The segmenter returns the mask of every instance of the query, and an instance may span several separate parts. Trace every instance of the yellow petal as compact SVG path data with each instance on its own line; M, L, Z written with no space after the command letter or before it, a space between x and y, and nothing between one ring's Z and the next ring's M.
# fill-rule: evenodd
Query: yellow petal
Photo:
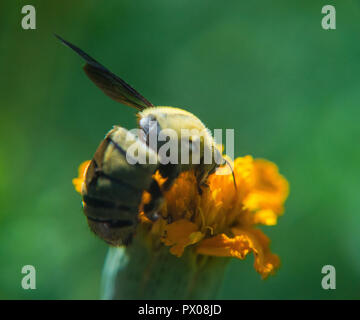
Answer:
M273 274L280 265L280 261L279 257L275 254L271 253L270 248L270 240L261 230L257 229L252 229L246 230L238 228L233 228L232 231L237 236L244 236L248 237L251 245L251 249L255 256L254 267L258 273L262 274L262 278L267 278L271 274Z
M235 257L240 259L244 259L247 254L250 250L250 246L248 238L244 236L235 236L234 238L230 238L224 234L219 234L219 235L209 238L203 240L197 245L196 252L200 254L222 257Z
M254 215L254 223L257 224L261 224L265 225L272 226L277 224L277 214L273 213L275 212L269 209L264 209L266 210L261 210L256 212Z
M90 164L90 162L92 161L88 160L80 164L79 168L78 169L78 177L73 179L72 182L76 191L80 194L82 190L82 186L85 180L85 177L87 169Z
M200 242L195 251L200 254L223 257L235 257L240 259L244 259L248 253L252 251L255 256L254 266L257 272L261 274L264 279L270 274L272 274L279 265L280 262L278 256L271 253L269 249L269 239L259 230L254 229L250 230L233 229L235 236L230 238L224 234L220 234L214 237L205 239Z
M254 170L255 168L254 177L255 181L254 190L249 198L243 202L247 201L251 202L251 196L253 197L251 207L266 209L272 209L276 213L280 214L283 210L283 204L287 197L289 192L289 185L287 181L283 176L279 174L278 167L273 163L269 161L262 159L256 159L254 162Z
M162 240L164 244L171 247L170 252L175 255L179 257L182 255L186 246L199 242L205 235L198 231L198 227L196 224L184 219L181 219L170 224L166 226L165 231L165 235Z

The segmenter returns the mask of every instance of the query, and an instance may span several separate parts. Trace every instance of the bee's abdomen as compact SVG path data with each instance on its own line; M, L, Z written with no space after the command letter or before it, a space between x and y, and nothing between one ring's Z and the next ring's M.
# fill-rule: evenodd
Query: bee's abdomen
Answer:
M138 222L139 205L141 204L142 195L145 190L149 189L153 180L152 176L155 172L157 168L157 155L153 152L143 143L125 129L117 127L108 133L106 137L99 146L87 171L85 179L85 186L83 189L83 200L84 212L88 219L88 223L91 229L100 237L110 244L115 245L125 244L129 242ZM155 164L131 164L127 161L126 154L129 147L134 143L139 145L139 152L144 152L148 158L155 157Z
M87 206L90 206L96 209L96 208L101 209L116 209L124 211L128 211L132 209L129 206L121 205L111 201L107 201L101 200L84 195L83 199L84 203L86 203Z

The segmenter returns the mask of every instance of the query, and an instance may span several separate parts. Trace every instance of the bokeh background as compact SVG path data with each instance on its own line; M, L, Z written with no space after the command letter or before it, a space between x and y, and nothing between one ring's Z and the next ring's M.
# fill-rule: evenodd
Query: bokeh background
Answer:
M220 297L226 299L358 299L360 295L360 201L359 193L360 135L360 1L238 1L182 0L60 1L7 1L0 4L0 299L97 299L99 295L100 277L107 246L90 233L82 213L80 197L74 190L71 181L76 176L79 163L90 158L106 132L116 123L132 129L135 125L134 111L109 99L88 80L81 69L84 62L52 36L55 32L84 49L126 80L157 105L170 105L188 108L211 128L234 128L236 156L249 154L274 161L290 182L291 193L286 205L286 211L276 227L263 228L272 240L272 250L280 255L283 265L277 274L264 282L254 270L252 255L244 261L232 261L228 267ZM337 12L337 30L327 32L321 28L321 7L326 4L335 4ZM324 291L321 287L321 267L327 264L335 265L337 273L337 290ZM32 3L37 9L37 29L24 31L21 27L21 7ZM22 290L21 285L21 267L27 264L35 265L37 272L37 290Z

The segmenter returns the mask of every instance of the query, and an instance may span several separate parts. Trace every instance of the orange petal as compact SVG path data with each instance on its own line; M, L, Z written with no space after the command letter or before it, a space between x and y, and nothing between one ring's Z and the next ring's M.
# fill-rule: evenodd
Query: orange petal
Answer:
M179 257L182 255L186 246L199 242L205 235L198 231L198 227L196 224L184 219L181 219L170 224L166 226L165 231L165 236L162 240L166 246L172 246L170 250L171 253Z
M80 194L82 190L82 186L85 180L85 177L87 169L90 164L91 160L87 160L80 164L79 168L78 169L78 177L73 179L72 182L74 186L76 191Z
M235 257L240 259L244 259L247 254L251 249L248 237L242 236L235 236L234 238L230 238L224 234L219 234L219 235L209 238L203 240L197 245L196 252L200 254L222 257Z
M253 163L253 171L251 175L252 181L252 186L244 200L245 207L252 211L263 210L272 210L273 214L280 215L283 211L283 205L289 193L289 186L288 182L278 171L278 167L272 162L262 159L256 159ZM257 220L264 220L258 217ZM264 216L264 213L260 214ZM269 221L265 219L264 221ZM272 219L273 223L274 219Z
M138 216L139 218L140 223L149 224L151 223L151 219L150 221L149 219L145 214L143 211L141 211Z
M263 210L257 211L254 215L254 223L257 224L261 224L265 225L272 226L277 224L277 214L273 213L275 212L269 209L265 209Z
M252 251L253 251L255 256L254 267L257 272L261 274L263 278L267 278L271 274L273 274L280 265L280 261L279 257L275 254L271 253L270 248L270 240L261 230L257 229L251 229L247 230L238 228L233 228L232 231L236 236L247 236L251 244Z
M254 266L257 272L259 272L264 279L270 274L272 274L279 265L279 260L278 256L271 253L269 249L269 239L259 230L251 230L247 231L238 229L233 229L235 237L230 238L224 234L220 234L214 237L202 240L197 247L196 252L200 254L223 257L235 257L240 259L244 259L248 253L252 251L255 256Z

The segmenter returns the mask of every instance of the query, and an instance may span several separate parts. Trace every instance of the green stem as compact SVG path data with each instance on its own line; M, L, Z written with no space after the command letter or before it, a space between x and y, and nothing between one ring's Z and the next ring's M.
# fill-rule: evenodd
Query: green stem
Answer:
M191 248L187 248L180 259L169 252L169 248L160 243L155 247L147 246L145 240L141 235L137 235L134 239L133 243L127 248L110 248L108 256L105 263L103 275L103 289L102 298L107 299L215 299L221 285L228 258L222 258L199 255L195 254Z

